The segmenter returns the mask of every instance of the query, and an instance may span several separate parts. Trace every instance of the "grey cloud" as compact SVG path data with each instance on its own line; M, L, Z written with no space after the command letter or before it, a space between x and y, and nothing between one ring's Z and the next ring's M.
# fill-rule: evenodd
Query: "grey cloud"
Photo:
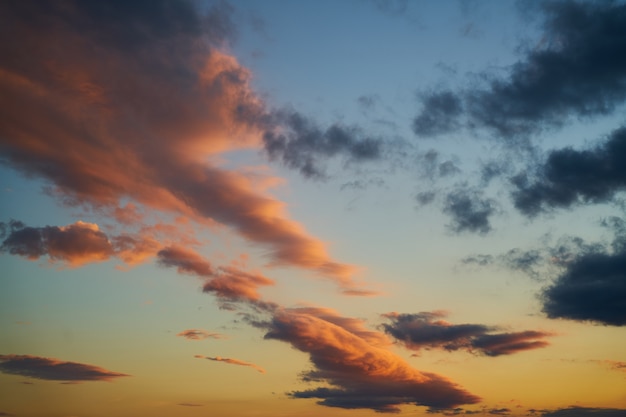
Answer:
M444 200L443 212L451 217L452 221L448 226L450 230L456 233L471 232L485 234L491 231L490 217L496 212L496 204L494 200L485 197L481 191L474 189L468 189L460 188L449 193Z
M278 160L293 169L297 169L304 177L321 179L325 177L325 159L340 155L344 156L350 162L378 160L382 155L382 140L366 136L358 127L349 127L338 124L334 124L325 129L320 128L310 119L297 112L283 112L275 114L285 129L283 132L266 131L263 138L266 152L271 159Z
M590 407L586 407L572 406L572 407L553 410L542 410L542 417L624 417L626 414L626 409Z
M458 117L461 115L463 110L461 98L456 94L450 91L441 91L421 95L420 100L423 108L421 112L413 121L413 131L419 136L430 137L451 132L459 127Z

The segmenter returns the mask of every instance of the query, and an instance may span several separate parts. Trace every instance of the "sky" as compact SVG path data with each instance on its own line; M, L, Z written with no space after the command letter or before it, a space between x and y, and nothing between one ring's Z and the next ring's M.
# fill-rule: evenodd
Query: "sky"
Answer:
M362 0L320 1L25 0L0 2L0 400L0 416L84 417L117 416L349 417L388 414L414 416L626 417L626 4L622 1L441 1Z

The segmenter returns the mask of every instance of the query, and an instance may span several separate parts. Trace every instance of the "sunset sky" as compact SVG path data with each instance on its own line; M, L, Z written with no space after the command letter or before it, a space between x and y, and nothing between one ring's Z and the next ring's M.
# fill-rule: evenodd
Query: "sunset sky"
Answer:
M371 416L386 413L413 416L625 417L626 409L626 2L457 0L453 1L350 0L335 1L21 0L0 3L0 416L53 417L149 416L328 417Z

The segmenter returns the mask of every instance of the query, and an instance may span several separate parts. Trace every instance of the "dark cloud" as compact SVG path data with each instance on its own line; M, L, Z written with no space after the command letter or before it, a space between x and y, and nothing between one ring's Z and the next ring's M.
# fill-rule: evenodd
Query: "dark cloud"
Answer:
M0 355L0 371L9 374L39 379L70 382L99 381L108 381L120 377L125 377L130 375L110 371L96 366L72 362L66 362L51 358L47 358L28 355L11 355Z
M423 108L421 112L413 121L413 130L418 136L431 137L457 130L459 126L458 118L462 112L462 103L460 97L450 91L441 91L421 95L420 100Z
M626 414L626 409L604 408L593 408L573 406L572 407L553 410L542 410L542 417L624 417Z
M283 129L279 132L267 131L263 138L266 151L271 159L278 160L290 168L297 169L303 176L311 178L322 178L326 177L324 163L328 158L339 155L344 155L349 162L375 160L381 157L382 140L366 136L358 127L347 127L336 123L325 129L318 128L312 120L296 112L287 112L277 116L283 121Z
M543 311L551 318L561 318L580 321L588 321L615 326L626 326L626 305L624 301L626 297L626 252L610 253L591 253L582 255L567 265L565 271L549 286L542 293Z
M543 45L537 48L527 48L522 59L512 65L507 78L488 77L487 85L468 88L459 94L446 91L434 92L422 97L424 108L414 121L414 131L420 135L433 135L445 132L460 122L462 115L468 127L486 127L502 138L512 138L537 132L546 127L560 127L572 116L588 118L613 112L626 98L626 58L623 52L626 48L626 5L618 2L545 1L543 5L544 26Z
M305 382L325 382L327 386L289 393L292 398L317 398L320 405L350 409L370 409L380 412L400 412L399 405L410 404L439 408L449 408L464 404L478 403L479 398L469 393L444 377L414 369L400 357L379 345L384 339L384 335L373 337L374 332L364 330L359 321L343 319L325 309L282 309L276 311L271 321L260 325L268 330L265 338L281 340L289 343L297 349L309 354L314 369L303 374Z
M484 197L482 191L469 188L460 188L449 193L444 200L443 212L451 217L452 221L448 226L450 230L456 233L471 232L485 234L491 231L490 216L496 213L496 204L494 200L489 198Z
M444 320L447 314L440 312L423 312L415 314L405 314L391 313L384 316L391 321L382 325L385 332L410 349L418 351L422 349L443 349L448 351L465 350L472 352L478 352L488 356L496 356L513 354L519 352L544 347L549 344L544 339L552 334L538 331L526 331L510 333L492 333L499 328L478 324L452 324Z
M528 174L521 174L513 178L512 182L515 187L513 197L516 208L528 216L534 216L548 209L557 208L567 208L580 203L597 203L610 201L617 193L626 189L626 128L622 127L612 132L607 141L596 147L588 150L576 150L569 148L551 151L546 160L539 168L533 179L529 179Z

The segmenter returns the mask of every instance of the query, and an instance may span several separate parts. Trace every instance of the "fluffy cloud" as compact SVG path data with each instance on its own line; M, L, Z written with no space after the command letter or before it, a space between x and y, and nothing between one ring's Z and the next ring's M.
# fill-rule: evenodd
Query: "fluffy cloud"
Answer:
M29 355L10 355L0 355L0 371L4 373L39 379L69 382L102 381L109 381L121 377L129 376L129 375L110 371L96 366L72 362L67 362L52 358L48 358Z
M321 405L350 409L367 408L380 412L399 412L399 405L411 404L437 408L448 408L463 404L477 403L480 399L444 377L431 373L421 372L413 368L400 357L379 345L384 339L364 332L358 322L342 320L333 313L316 309L280 309L274 313L272 320L264 325L268 330L265 338L281 340L308 354L315 369L304 373L304 381L323 382L328 386L291 392L293 398L318 398Z
M538 132L546 127L559 127L573 116L589 118L610 113L626 99L626 60L622 53L625 48L626 6L618 2L586 2L551 1L542 3L544 23L543 46L538 48L528 48L523 58L512 66L507 77L489 79L486 85L470 88L458 93L450 91L436 91L421 95L423 110L415 117L413 126L415 133L421 136L429 136L447 132L464 122L471 127L486 127L502 138L510 139Z
M415 314L405 314L391 313L384 315L392 322L383 324L384 330L409 349L416 350L440 348L448 351L465 350L472 352L478 352L488 356L496 356L513 354L523 351L545 347L549 343L542 339L552 335L550 333L538 331L526 331L507 333L494 333L498 328L477 324L452 324L444 320L446 314L442 312L423 312Z

